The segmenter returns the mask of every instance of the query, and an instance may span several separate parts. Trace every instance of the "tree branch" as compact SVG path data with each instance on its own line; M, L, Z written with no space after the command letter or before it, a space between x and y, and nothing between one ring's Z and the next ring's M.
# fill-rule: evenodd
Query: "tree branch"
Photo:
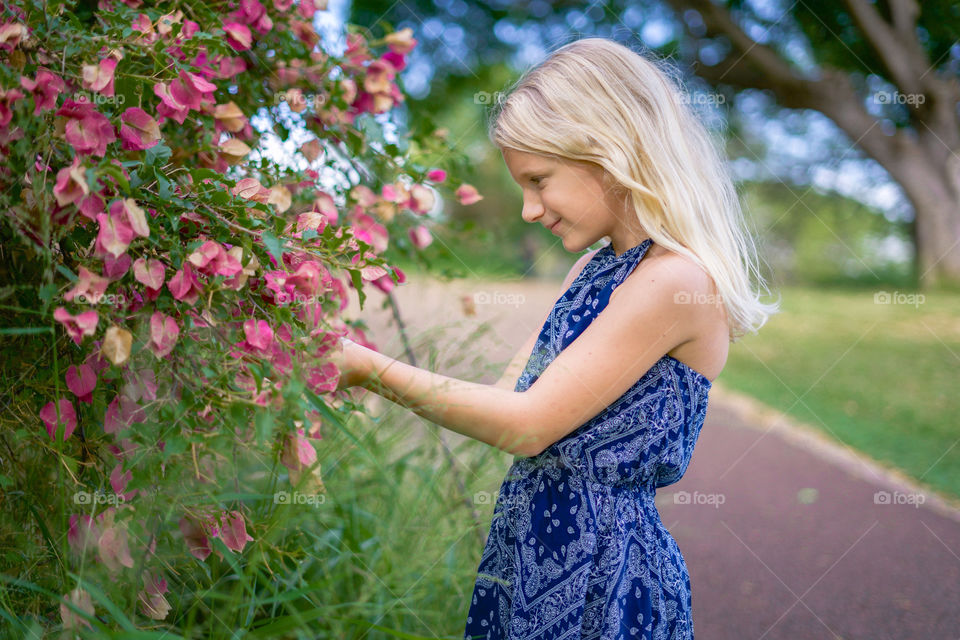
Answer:
M905 94L920 94L925 92L921 78L930 67L929 60L913 33L913 25L908 25L904 22L909 16L909 9L901 7L898 12L899 28L896 30L884 20L875 7L864 0L844 0L856 24L880 59L895 85ZM922 105L912 104L911 107L918 107Z

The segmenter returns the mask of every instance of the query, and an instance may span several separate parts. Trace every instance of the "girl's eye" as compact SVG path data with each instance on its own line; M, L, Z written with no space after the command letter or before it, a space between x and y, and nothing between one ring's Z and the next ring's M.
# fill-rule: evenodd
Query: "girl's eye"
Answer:
M536 177L532 177L530 180L532 183L539 186L540 183L543 178L538 176Z

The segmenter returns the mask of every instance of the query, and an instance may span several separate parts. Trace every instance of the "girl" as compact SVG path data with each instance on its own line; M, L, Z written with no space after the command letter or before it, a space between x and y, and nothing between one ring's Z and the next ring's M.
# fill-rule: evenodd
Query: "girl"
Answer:
M470 606L464 637L489 639L619 638L680 639L693 638L690 581L682 554L661 521L654 502L655 489L678 482L686 470L706 412L709 389L726 362L729 343L762 326L778 306L762 304L750 284L751 273L765 289L726 164L674 81L655 63L608 39L586 38L565 45L524 75L495 107L489 133L523 195L522 219L545 226L571 252L581 252L606 237L610 242L578 259L540 330L529 337L497 385L466 382L419 369L344 339L335 360L341 371L340 388L360 385L408 408L432 422L516 455L497 499Z

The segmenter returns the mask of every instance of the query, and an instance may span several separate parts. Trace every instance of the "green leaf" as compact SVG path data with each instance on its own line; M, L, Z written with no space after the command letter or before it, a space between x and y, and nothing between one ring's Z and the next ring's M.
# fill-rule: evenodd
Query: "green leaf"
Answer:
M282 264L283 248L281 242L273 232L269 230L264 230L261 237L264 244L278 264Z
M270 440L274 426L274 418L272 412L265 410L257 411L255 418L255 433L258 443L263 444Z
M173 198L172 182L164 176L160 174L157 174L158 188L158 195L165 200L169 200Z
M104 174L112 176L125 194L130 194L130 185L120 168L112 164L108 164L101 167L98 171L98 176Z
M38 297L45 305L49 306L54 296L57 291L57 287L55 285L48 283L38 289Z
M357 270L349 270L353 284L358 294L358 298L361 312L363 310L363 306L366 296L362 290L362 278L360 272Z
M145 158L145 162L147 165L154 166L159 163L165 162L170 157L172 152L171 148L159 142L157 145L146 150Z

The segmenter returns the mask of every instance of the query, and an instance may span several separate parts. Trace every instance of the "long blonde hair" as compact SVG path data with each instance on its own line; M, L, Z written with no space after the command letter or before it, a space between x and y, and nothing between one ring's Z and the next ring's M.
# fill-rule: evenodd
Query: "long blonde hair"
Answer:
M604 177L614 180L617 190L629 194L639 223L656 244L691 258L712 276L726 310L730 340L734 342L747 332L755 333L778 309L778 303L762 304L749 279L753 272L759 289L769 292L757 265L757 255L753 237L743 229L744 218L724 154L691 109L677 72L663 61L651 60L614 41L603 38L585 38L564 45L518 79L501 98L493 102L488 127L490 140L499 148L594 163L605 169Z

